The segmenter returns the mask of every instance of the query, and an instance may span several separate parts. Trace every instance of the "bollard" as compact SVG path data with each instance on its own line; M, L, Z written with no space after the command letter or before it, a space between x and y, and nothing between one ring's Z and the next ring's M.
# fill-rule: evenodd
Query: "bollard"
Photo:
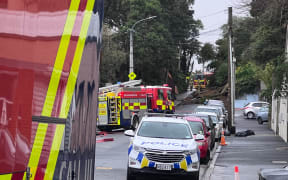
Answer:
M234 169L235 176L234 180L240 180L239 175L239 170L238 166L235 166Z

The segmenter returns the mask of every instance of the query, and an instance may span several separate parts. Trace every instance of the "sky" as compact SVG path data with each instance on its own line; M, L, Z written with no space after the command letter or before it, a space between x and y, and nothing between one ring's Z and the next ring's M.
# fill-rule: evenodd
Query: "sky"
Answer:
M242 16L246 14L244 12L244 14L240 12L237 8L242 1L250 1L248 0L195 0L195 2L192 8L195 11L194 18L195 19L201 20L204 27L201 31L200 29L200 35L198 39L202 44L208 42L215 45L216 40L217 40L222 37L221 36L222 31L220 27L228 22L228 7L232 7L232 9L233 15ZM194 66L193 71L199 70L202 69L202 65L198 64L194 56Z

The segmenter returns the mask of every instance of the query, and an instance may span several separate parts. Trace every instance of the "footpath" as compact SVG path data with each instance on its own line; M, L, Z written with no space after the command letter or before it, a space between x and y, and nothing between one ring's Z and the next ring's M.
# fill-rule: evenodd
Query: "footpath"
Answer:
M235 111L235 120L236 132L244 131L249 129L254 131L255 135L244 137L237 137L233 135L225 137L226 142L227 146L221 146L217 149L216 153L218 153L214 158L211 163L209 169L209 173L206 173L205 180L234 180L234 167L237 166L239 167L239 174L240 180L254 180L259 179L258 173L261 168L281 168L288 165L288 143L285 143L280 137L275 135L273 131L269 128L267 123L262 124L264 125L259 125L255 119L245 119L242 114L242 111Z

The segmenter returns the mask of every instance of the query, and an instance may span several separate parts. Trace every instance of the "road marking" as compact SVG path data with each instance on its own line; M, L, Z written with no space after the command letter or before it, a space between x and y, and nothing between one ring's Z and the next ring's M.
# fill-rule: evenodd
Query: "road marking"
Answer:
M112 168L110 167L96 167L96 169L101 170L112 170Z
M279 151L284 150L288 150L288 147L278 147L275 149Z
M272 161L273 164L287 164L287 161Z

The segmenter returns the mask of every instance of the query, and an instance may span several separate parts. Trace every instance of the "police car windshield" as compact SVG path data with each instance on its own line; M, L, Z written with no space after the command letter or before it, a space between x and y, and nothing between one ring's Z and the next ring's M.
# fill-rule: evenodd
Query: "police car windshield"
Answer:
M176 139L191 139L193 138L190 132L190 130L187 124L179 123L165 122L147 121L146 121L142 123L142 124L139 128L137 135L139 136L155 138L159 138Z

